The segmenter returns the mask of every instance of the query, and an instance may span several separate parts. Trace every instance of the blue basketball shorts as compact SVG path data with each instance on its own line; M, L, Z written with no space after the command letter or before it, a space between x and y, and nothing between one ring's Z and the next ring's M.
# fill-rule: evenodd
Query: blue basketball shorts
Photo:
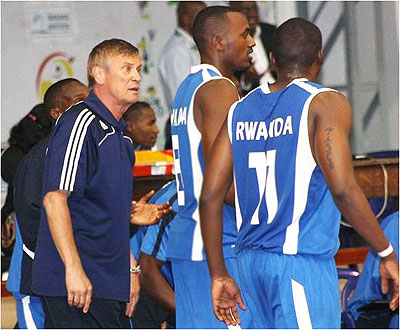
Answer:
M251 250L247 249L239 252L237 260L241 283L242 294L253 317L253 327L258 328L290 328L309 329L313 328L322 329L340 328L341 324L340 292L336 266L333 258L324 259L313 256L295 255L286 255L267 252L263 250Z
M206 261L195 261L176 259L171 259L172 269L175 288L176 314L176 329L185 329L189 328L196 329L228 329L225 323L218 320L213 311L211 295L211 280L207 263ZM238 272L236 258L226 258L225 261L228 272L234 279L238 281ZM238 307L239 313L241 320L241 328L249 328L252 320L249 310L243 311ZM230 326L230 329L236 327ZM240 330L240 327L235 328Z
M20 329L43 329L44 327L45 316L44 313L40 298L36 296L25 295L17 293L13 293L14 297L16 301L17 312L17 316L18 324Z

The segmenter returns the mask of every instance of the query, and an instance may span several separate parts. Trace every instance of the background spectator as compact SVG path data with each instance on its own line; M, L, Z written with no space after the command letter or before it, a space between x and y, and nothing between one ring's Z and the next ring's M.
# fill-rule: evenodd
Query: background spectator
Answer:
M267 81L274 82L276 78L276 74L271 66L269 58L269 54L272 49L272 38L273 34L276 29L276 26L266 23L260 22L258 9L256 1L230 1L230 6L236 10L240 11L248 18L251 34L256 43L255 47L253 47L252 60L252 65L240 74L239 77L240 88L244 96L246 94L251 90L257 87Z
M177 20L178 25L172 37L168 40L161 53L158 66L160 76L166 101L169 112L172 108L172 103L179 85L190 72L191 67L200 63L200 55L196 45L192 37L194 20L199 12L207 6L201 1L183 1L178 3L177 12ZM170 124L168 119L166 127L166 140L165 149L171 149Z
M156 142L159 131L158 127L156 123L156 117L153 109L148 103L144 102L137 102L128 108L127 112L123 116L127 124L127 126L124 132L126 135L132 139L133 143L134 150L145 150L152 149Z
M10 257L12 250L8 249L13 243L10 239L16 237L13 233L12 221L6 223L7 218L11 215L14 210L13 185L13 180L20 162L26 153L36 144L50 133L53 121L48 111L46 111L43 104L38 104L11 129L9 141L8 139L9 147L4 152L1 157L1 177L8 185L6 198L1 210L2 238L2 272L7 271L9 266Z

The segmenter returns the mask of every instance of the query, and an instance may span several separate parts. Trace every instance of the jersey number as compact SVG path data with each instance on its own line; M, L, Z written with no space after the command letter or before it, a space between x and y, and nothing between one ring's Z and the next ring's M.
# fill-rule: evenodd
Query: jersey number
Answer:
M174 134L176 135L172 135L173 154L174 160L174 166L176 179L177 187L177 193L178 205L181 206L185 205L185 195L183 179L181 171L180 158L179 146L179 142L178 135Z
M258 225L260 221L258 216L263 196L264 196L268 212L268 218L267 223L270 224L274 220L278 207L278 202L275 178L275 168L276 150L270 150L265 152L253 152L249 153L249 168L254 168L256 171L259 193L259 201L256 209L252 216L250 224L254 225Z

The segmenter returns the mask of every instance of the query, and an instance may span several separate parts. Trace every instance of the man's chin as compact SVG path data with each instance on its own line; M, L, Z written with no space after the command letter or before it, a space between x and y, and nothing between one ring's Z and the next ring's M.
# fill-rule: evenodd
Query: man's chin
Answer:
M242 71L248 69L252 64L250 60L246 60L248 61L243 61L243 65L240 70L237 71Z

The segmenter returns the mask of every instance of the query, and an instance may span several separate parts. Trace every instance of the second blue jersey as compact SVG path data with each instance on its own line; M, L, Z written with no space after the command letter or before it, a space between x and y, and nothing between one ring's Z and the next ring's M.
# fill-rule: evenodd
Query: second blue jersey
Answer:
M274 252L292 255L297 254L308 254L329 257L335 254L339 245L338 235L340 220L340 213L333 200L320 167L316 163L312 155L308 133L308 112L309 106L314 97L322 92L331 90L303 79L296 79L285 88L277 92L271 93L267 83L261 86L231 107L228 117L228 128L232 145L234 175L236 194L236 215L239 231L236 251L246 248L253 249L259 248Z
M174 258L198 261L206 259L201 235L199 219L199 200L204 174L204 158L202 145L201 134L197 128L194 119L193 108L195 96L199 88L209 81L217 79L225 79L213 65L201 64L192 68L190 75L183 81L178 90L173 103L173 108L171 112L171 131L177 187L179 211L171 226L168 250L168 258ZM236 242L237 232L235 224L235 217L234 208L225 205L223 211L224 222L223 235L224 257L230 257L234 255L234 246Z

